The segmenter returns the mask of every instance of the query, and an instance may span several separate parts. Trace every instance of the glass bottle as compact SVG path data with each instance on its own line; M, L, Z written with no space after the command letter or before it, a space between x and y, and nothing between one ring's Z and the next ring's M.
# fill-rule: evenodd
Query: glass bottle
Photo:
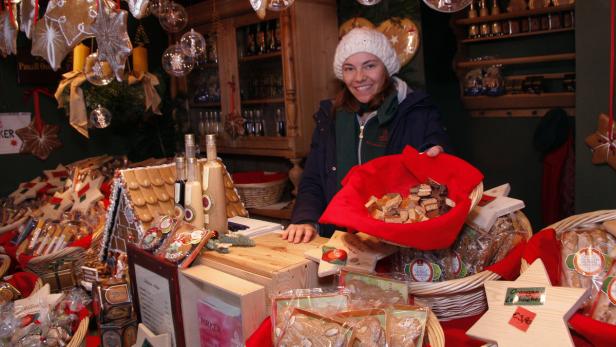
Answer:
M255 135L255 124L254 113L251 109L248 113L249 117L248 126L248 135L253 136Z
M257 52L258 54L262 54L266 53L265 34L266 30L265 25L265 23L260 23L258 24L257 25L257 34L256 38L257 46Z
M184 208L185 192L186 175L185 168L185 158L182 156L178 156L175 158L176 172L176 178L174 186L174 201L176 206L178 205Z
M278 136L286 136L286 124L284 117L280 108L276 108L276 116L277 132Z
M254 131L256 136L264 136L265 134L263 120L261 116L261 111L256 109L255 114L255 119L254 124L255 129Z
M246 136L250 135L250 121L249 114L247 110L244 110L243 114L244 124L244 135Z
M276 20L275 35L274 34L275 38L276 49L277 51L281 50L281 35L280 24L280 20Z
M202 193L202 189L198 171L199 165L196 158L192 157L187 159L188 166L187 167L187 181L185 187L185 196L184 205L185 209L184 214L184 220L189 223L198 228L204 228L204 217ZM207 136L206 138L206 146L207 144Z
M206 143L207 161L203 164L202 181L203 210L206 216L205 219L208 229L216 231L221 234L225 234L228 232L227 225L226 202L224 180L224 170L223 166L217 159L216 135L208 135L206 138Z
M191 158L195 158L196 153L196 149L195 142L194 134L185 134L184 138L185 144L185 155L187 160Z
M247 55L252 55L256 54L256 28L254 25L246 28L246 35Z
M207 133L207 123L202 111L199 111L199 121L198 125L199 135L199 143L201 147L204 147L205 143L205 136ZM206 112L206 116L207 118L207 114Z
M240 58L245 56L246 52L246 36L245 32L246 28L245 27L244 27L237 28L236 34L237 36L237 48L238 54Z
M220 111L216 111L215 114L215 131L214 133L219 136L221 135L223 127L222 128L221 117L221 113Z
M272 52L277 51L276 38L276 26L275 21L270 21L267 28L266 43L268 52Z

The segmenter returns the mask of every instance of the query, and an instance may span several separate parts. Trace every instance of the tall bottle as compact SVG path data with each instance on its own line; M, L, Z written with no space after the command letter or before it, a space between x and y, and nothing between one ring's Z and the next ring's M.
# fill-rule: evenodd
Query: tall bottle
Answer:
M225 235L228 232L227 225L226 202L224 180L224 169L221 163L217 161L216 135L206 135L206 144L207 160L203 167L202 177L203 199L203 207L205 211L207 228L218 232Z
M195 158L196 156L196 151L195 138L193 134L185 134L184 138L185 142L185 155L187 160L190 158Z
M174 201L176 206L184 207L185 193L186 174L185 169L186 165L185 158L181 156L175 157L176 171L176 179L174 187Z
M202 189L198 172L199 165L196 158L192 157L187 159L187 181L185 185L185 196L184 205L185 209L184 214L184 220L198 228L204 228L204 216L202 194Z

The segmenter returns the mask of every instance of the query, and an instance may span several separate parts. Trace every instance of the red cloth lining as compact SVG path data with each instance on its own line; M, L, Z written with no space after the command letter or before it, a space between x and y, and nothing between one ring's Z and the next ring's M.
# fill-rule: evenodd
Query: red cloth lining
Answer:
M483 179L483 175L476 168L459 158L448 154L441 154L436 157L428 157L408 145L401 154L386 156L374 159L362 165L353 167L342 182L343 187L334 197L321 217L319 223L332 224L361 232L404 246L425 250L448 248L455 240L467 216L471 202L468 197L471 192ZM447 186L450 198L456 202L456 206L444 215L424 222L405 224L386 223L372 218L364 205L372 195L380 197L387 193L396 192L406 196L412 186L425 182L430 178Z

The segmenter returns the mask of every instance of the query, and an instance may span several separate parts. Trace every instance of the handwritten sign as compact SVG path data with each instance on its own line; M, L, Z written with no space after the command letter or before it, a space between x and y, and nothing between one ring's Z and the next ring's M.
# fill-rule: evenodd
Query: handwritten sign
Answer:
M522 307L518 307L514 313L508 323L513 326L522 331L526 332L536 316L537 314Z
M30 113L0 113L0 154L14 154L19 153L22 146L22 142L15 132L18 129L26 127L30 123L31 117Z

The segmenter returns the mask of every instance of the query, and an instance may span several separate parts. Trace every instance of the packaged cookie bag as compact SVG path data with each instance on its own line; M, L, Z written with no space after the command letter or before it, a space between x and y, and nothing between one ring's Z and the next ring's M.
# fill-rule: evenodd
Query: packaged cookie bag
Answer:
M342 290L334 292L328 292L324 291L320 288L312 289L298 289L292 290L276 295L272 299L272 325L274 342L278 341L290 319L294 309L299 308L320 314L326 316L330 316L340 311L345 311L349 309L350 301L350 297L347 290Z
M405 305L396 305L387 310L386 325L387 347L418 347L422 346L425 329L428 317L429 309L425 307Z
M323 315L298 308L294 308L283 332L276 346L281 347L306 346L333 347L343 347L347 346L353 329L343 323Z
M341 312L337 313L333 318L342 322L353 329L349 342L350 347L386 347L386 335L385 331L386 323L386 313L384 309L364 309L362 310L357 310Z
M591 314L591 318L610 324L616 325L616 263L615 261L601 284L601 287L593 304Z
M176 264L181 268L187 268L197 256L207 241L214 235L214 231L197 228L190 224L182 221L177 223L175 228L169 236L165 240L155 253L159 257Z
M350 305L353 309L374 308L397 304L407 304L409 299L408 287L405 281L394 278L393 275L382 275L384 274L375 275L344 268L339 272L338 285L348 290L351 300Z

